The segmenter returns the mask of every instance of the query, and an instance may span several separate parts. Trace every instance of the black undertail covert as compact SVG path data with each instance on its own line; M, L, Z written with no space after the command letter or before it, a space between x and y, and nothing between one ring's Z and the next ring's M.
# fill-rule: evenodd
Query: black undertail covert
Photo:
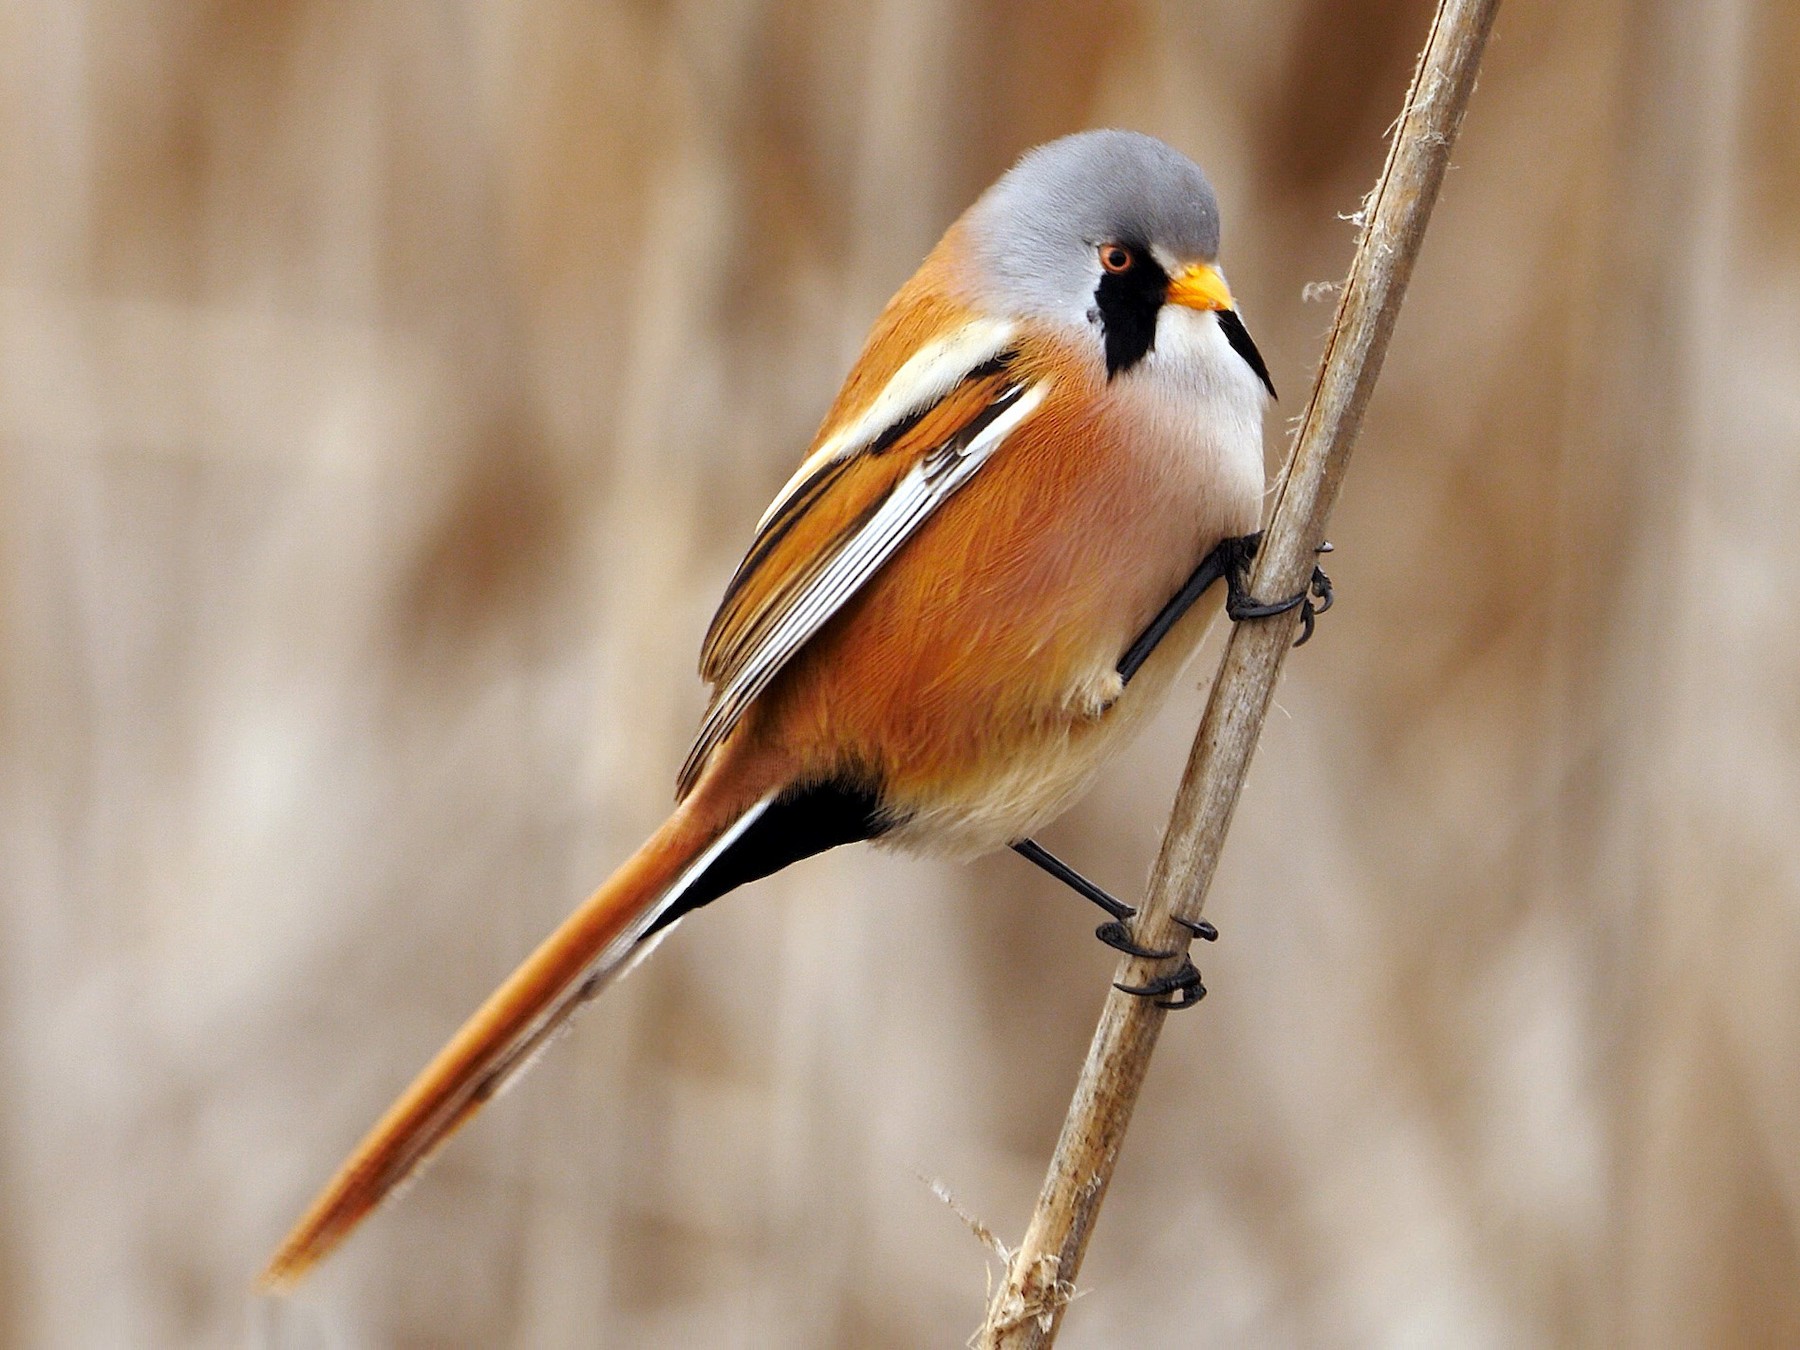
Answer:
M782 794L728 847L646 933L647 937L688 913L741 886L775 873L792 863L839 846L875 838L894 825L880 811L877 792L865 786L828 781L794 788Z

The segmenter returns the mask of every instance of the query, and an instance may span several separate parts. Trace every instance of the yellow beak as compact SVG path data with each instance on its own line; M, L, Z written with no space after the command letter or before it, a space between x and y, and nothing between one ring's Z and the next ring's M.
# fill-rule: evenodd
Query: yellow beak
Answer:
M1221 273L1211 264L1197 263L1186 268L1171 280L1167 293L1167 300L1172 303L1200 310L1233 310L1235 306L1229 289Z

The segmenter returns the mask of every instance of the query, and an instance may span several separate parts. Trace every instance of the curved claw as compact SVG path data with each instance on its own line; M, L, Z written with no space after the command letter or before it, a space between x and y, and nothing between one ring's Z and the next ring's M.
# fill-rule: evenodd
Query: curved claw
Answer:
M1196 937L1208 942L1217 942L1219 934L1217 928L1210 922L1203 919L1192 921L1171 915L1171 921L1190 932Z
M1306 592L1276 602L1259 602L1246 595L1229 596L1225 607L1229 618L1236 621L1277 616L1308 602Z
M1308 591L1301 596L1303 632L1294 644L1295 648L1305 645L1314 634L1317 617L1325 613L1331 608L1335 598L1332 584L1328 575L1320 568L1315 566ZM1314 596L1319 603L1314 604Z
M1101 925L1095 929L1095 937L1105 945L1127 955L1145 959L1167 959L1179 954L1173 950L1148 949L1135 943L1122 922L1112 921Z
M1331 608L1335 598L1333 586L1330 577L1319 567L1315 566L1310 587L1312 593L1318 600L1315 613L1322 615Z
M1152 998L1157 1007L1174 1010L1191 1007L1205 997L1206 992L1200 973L1190 960L1184 960L1176 971L1153 979L1141 986L1130 986L1115 982L1114 987L1124 993L1135 996Z

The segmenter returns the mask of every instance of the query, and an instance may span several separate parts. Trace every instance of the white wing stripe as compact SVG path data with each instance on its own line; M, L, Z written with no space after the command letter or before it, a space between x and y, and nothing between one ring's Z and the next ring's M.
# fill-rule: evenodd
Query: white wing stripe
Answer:
M757 526L760 533L797 488L826 463L847 457L875 441L889 426L943 398L972 371L1004 350L1016 334L1016 325L1007 320L976 319L961 327L953 336L925 344L895 372L868 407L811 453L767 508Z
M745 690L741 697L745 704L765 687L768 677L858 589L943 500L956 490L1041 400L1047 389L1042 384L1023 396L970 443L968 449L935 465L929 457L904 476L868 523L841 547L817 578L804 591L768 638L765 647L726 692L738 696L738 685L754 682L755 688Z
M1017 427L1041 405L1052 383L1046 378L1029 387L963 446L949 445L926 456L898 482L867 522L839 548L799 593L753 654L718 692L683 771L684 782L736 722L743 709L763 691L781 668L940 506L971 477Z

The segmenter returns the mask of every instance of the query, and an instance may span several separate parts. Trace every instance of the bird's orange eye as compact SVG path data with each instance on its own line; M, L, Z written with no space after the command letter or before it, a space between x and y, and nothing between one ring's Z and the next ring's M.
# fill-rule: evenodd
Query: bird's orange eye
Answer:
M1135 256L1129 248L1115 243L1100 245L1099 254L1100 262L1105 271L1115 274L1122 274L1132 269L1136 262Z

